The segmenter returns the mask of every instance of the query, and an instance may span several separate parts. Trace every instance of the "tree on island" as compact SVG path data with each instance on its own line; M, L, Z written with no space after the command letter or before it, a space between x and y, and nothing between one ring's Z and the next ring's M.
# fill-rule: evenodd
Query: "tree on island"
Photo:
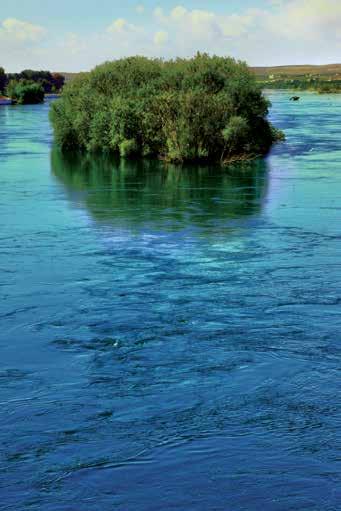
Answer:
M63 87L65 82L65 77L59 73L52 73L49 71L39 71L27 69L17 73L10 73L4 76L4 83L3 90L7 84L12 81L21 81L23 80L40 84L43 88L45 94L54 93L59 93ZM0 88L1 86L1 76L0 78Z
M3 67L0 67L0 94L4 93L5 88L7 79L5 71Z
M51 85L52 83L51 92L53 93L57 93L61 91L65 83L65 78L62 74L58 73L52 73L51 76Z
M186 161L193 160L226 161L250 158L267 152L271 146L282 135L267 121L269 102L264 96L254 77L245 63L236 61L232 58L214 57L198 53L194 58L166 61L141 57L133 57L105 63L97 67L90 73L83 73L64 87L61 99L52 105L51 115L56 141L63 149L76 149L119 153L123 157L146 156L160 157L170 161Z
M12 101L18 104L36 104L44 102L44 90L42 85L28 80L11 80L7 86L6 91L6 95L12 99Z

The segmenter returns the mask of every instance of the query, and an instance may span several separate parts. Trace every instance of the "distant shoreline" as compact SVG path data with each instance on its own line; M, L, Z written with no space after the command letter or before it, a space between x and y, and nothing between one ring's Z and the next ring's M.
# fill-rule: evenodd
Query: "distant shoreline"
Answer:
M0 107L1 105L5 106L15 104L12 99L6 96L0 95ZM51 99L56 98L56 99L60 97L60 94L53 93L49 93L44 95L44 99Z

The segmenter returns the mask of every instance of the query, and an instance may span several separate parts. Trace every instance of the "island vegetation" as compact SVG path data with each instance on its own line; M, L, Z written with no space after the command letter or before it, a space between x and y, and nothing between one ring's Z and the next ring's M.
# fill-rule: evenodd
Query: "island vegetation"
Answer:
M6 85L7 79L5 71L3 67L0 67L0 94L1 96L4 92Z
M65 82L64 76L59 73L52 73L49 71L43 71L25 70L20 73L6 73L4 68L0 67L0 95L4 94L6 97L11 99L13 103L24 104L33 104L43 102L45 94L60 93L60 92Z
M86 151L114 152L123 157L150 156L172 161L202 160L228 162L240 159L247 159L267 153L273 143L283 136L267 120L269 102L263 95L261 89L246 64L233 59L197 54L194 58L166 61L141 57L132 57L102 64L89 73L81 74L65 85L60 99L53 103L50 114L54 130L56 143L64 150L76 149Z
M44 90L41 84L26 80L19 80L21 81L11 80L6 89L6 95L11 98L14 103L21 104L36 104L44 102Z

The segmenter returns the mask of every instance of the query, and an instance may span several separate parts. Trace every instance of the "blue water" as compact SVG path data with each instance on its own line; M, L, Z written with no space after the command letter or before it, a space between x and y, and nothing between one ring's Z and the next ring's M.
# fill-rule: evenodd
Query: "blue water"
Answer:
M271 119L286 132L287 142L275 147L268 159L222 171L217 167L178 167L152 162L132 162L101 158L62 157L52 146L52 135L48 120L48 106L0 107L0 497L2 511L162 511L333 511L341 509L340 333L341 329L341 96L303 94L300 103L290 102L288 92L274 92Z

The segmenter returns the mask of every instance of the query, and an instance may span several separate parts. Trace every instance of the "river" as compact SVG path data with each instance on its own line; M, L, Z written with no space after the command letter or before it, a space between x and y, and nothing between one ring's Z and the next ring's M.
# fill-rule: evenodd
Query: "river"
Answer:
M289 92L272 92L271 120L286 133L286 142L275 146L268 158L225 171L213 166L174 166L156 162L118 161L101 157L62 157L52 146L52 134L48 119L49 105L0 107L0 488L2 511L172 511L339 511L341 498L340 342L341 311L341 96L302 93L300 102L289 102Z

